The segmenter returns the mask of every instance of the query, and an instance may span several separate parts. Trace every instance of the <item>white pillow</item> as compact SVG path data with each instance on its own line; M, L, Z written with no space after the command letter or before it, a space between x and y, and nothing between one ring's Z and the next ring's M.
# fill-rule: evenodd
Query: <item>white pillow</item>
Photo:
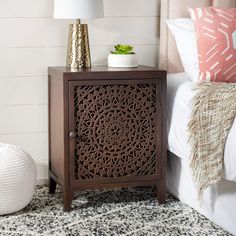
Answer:
M173 35L175 38L177 46L178 51L185 71L192 81L197 82L199 77L199 64L198 59L197 44L194 23L191 18L177 18L179 19L171 20L167 20L166 22Z

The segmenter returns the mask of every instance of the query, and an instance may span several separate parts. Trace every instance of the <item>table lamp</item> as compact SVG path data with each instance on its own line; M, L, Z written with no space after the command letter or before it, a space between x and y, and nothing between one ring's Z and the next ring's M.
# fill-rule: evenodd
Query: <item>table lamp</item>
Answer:
M81 24L80 19L102 18L104 16L103 5L103 0L54 0L54 12L53 17L57 19L76 19L76 22L74 24L70 24L69 29L68 45L67 56L67 61L66 66L72 68L87 68L91 67L91 61L89 45L88 29L87 24Z

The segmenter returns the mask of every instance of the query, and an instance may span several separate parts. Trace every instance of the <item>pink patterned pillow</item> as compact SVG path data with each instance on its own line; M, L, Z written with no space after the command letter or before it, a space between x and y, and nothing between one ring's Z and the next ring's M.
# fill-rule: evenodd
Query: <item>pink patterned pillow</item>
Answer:
M207 8L191 8L189 9L191 16L195 23L197 42L200 72L200 80L212 81L219 82L236 82L236 8L219 8L209 7Z

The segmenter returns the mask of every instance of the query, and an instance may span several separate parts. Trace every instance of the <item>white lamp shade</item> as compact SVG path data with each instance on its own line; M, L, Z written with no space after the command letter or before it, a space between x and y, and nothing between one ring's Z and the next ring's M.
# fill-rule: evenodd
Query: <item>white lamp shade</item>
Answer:
M54 18L63 19L83 19L98 18L102 18L104 15L103 4L103 0L54 0Z

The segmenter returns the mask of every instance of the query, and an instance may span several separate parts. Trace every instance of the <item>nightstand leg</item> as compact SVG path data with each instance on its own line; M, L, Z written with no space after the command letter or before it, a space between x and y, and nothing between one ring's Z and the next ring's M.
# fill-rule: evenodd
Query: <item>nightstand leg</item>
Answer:
M166 193L165 182L164 184L162 180L160 183L160 185L156 185L156 189L157 199L159 203L160 204L164 204L166 201Z
M49 181L49 193L51 194L55 194L56 186L57 185L56 181L52 178L50 176Z
M71 210L71 206L74 194L75 193L68 188L64 188L63 197L63 201L64 211L69 211Z

